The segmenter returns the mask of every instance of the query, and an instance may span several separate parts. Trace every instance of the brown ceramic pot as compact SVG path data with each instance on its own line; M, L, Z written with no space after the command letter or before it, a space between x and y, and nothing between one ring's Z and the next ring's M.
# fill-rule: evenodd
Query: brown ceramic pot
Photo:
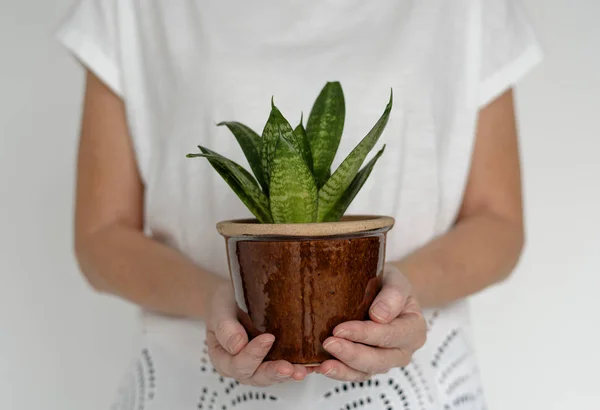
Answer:
M301 224L259 224L252 220L225 221L218 224L218 230L226 239L230 272L240 313L240 320L252 338L264 332L274 334L276 341L265 360L286 360L295 364L315 365L331 357L322 347L322 342L331 335L335 326L346 321L367 319L369 308L378 291L385 258L386 233L393 227L394 219L389 217L369 216L349 216L335 223Z

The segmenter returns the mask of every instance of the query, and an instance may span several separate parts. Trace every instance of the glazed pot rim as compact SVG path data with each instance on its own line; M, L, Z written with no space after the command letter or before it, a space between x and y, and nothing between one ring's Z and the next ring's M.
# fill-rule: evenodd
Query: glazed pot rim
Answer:
M342 221L336 222L313 223L299 224L261 224L255 219L241 219L224 221L217 223L217 229L220 234L227 237L254 236L252 237L273 236L298 237L318 237L337 236L347 234L352 234L380 230L385 232L391 229L395 222L394 218L388 216L370 215L350 215L342 217Z

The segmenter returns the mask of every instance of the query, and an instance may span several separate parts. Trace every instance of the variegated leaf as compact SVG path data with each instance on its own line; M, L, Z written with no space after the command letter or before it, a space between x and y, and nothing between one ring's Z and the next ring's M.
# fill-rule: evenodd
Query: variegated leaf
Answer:
M301 155L289 141L280 134L273 161L270 179L270 207L274 223L308 223L315 222L317 214L317 188L313 176Z
M215 152L207 148L202 146L198 146L202 153L207 154L213 156L221 157L223 160L230 161L232 166L234 166L237 170L243 174L245 179L252 183L254 185L258 187L259 185L253 175L242 166Z
M294 146L301 152L304 159L307 165L311 172L313 172L313 159L310 146L307 135L301 120L299 125L295 128L293 134L294 142Z
M243 151L250 167L254 175L262 188L264 193L268 195L268 184L262 168L261 159L261 139L259 135L250 128L245 125L238 122L222 122L217 125L221 126L226 125L235 137Z
M342 88L340 82L328 82L322 90L316 100L311 111L308 121L306 130L312 153L314 174L319 188L323 186L327 180L327 176L329 172L339 146L344 126L345 116L345 102Z
M319 190L318 216L317 221L322 222L333 209L350 185L354 179L366 157L378 140L386 126L391 112L394 97L390 94L390 99L382 116L371 130L353 150L326 182Z
M365 183L370 175L376 163L383 153L385 149L385 145L361 170L360 170L342 196L337 202L330 212L324 217L323 222L335 222L339 221L345 212Z
M203 153L199 154L187 154L188 158L202 157L207 159L213 167L221 176L246 206L258 220L261 223L273 223L269 207L269 200L260 189L258 184L251 174L238 164L222 156L215 152L203 147L199 147Z
M262 149L261 153L262 165L263 170L270 185L270 177L273 159L278 142L280 133L280 131L287 140L292 140L293 130L288 121L283 116L272 100L272 107L271 112L262 134Z

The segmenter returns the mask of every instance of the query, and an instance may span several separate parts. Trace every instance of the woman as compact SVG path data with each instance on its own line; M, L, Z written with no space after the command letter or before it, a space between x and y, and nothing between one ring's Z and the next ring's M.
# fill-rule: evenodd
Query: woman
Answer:
M115 404L115 409L280 409L329 408L412 409L482 408L484 404L472 347L465 297L506 278L516 264L523 244L520 172L511 86L541 59L539 46L521 8L510 0L394 0L368 1L304 0L276 1L160 0L81 0L60 30L60 39L89 70L78 162L76 251L83 273L96 290L120 296L142 307L144 344ZM335 358L312 370L285 362L262 362L274 339L265 334L250 341L236 318L223 245L214 227L218 220L247 216L245 208L207 163L183 159L199 142L242 162L242 154L227 131L213 125L221 120L238 120L258 130L268 116L272 94L285 114L309 108L318 92L327 80L339 80L344 85L348 112L339 158L345 156L378 117L392 87L396 103L382 140L389 148L348 212L393 215L398 222L389 235L384 286L370 310L371 321L342 323L323 344Z

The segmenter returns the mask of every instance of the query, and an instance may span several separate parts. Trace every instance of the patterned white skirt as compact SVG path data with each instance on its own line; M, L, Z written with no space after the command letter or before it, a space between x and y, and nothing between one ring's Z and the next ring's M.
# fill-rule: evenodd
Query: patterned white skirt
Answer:
M411 364L403 368L395 369L384 375L378 375L367 381L358 383L337 382L317 374L311 374L302 382L290 382L266 388L241 385L237 381L220 376L210 363L205 343L205 329L203 323L162 317L146 314L144 342L139 354L123 381L111 410L248 410L289 409L394 410L483 409L485 405L472 346L466 302L459 302L445 309L425 312L429 327L427 344L415 354Z

